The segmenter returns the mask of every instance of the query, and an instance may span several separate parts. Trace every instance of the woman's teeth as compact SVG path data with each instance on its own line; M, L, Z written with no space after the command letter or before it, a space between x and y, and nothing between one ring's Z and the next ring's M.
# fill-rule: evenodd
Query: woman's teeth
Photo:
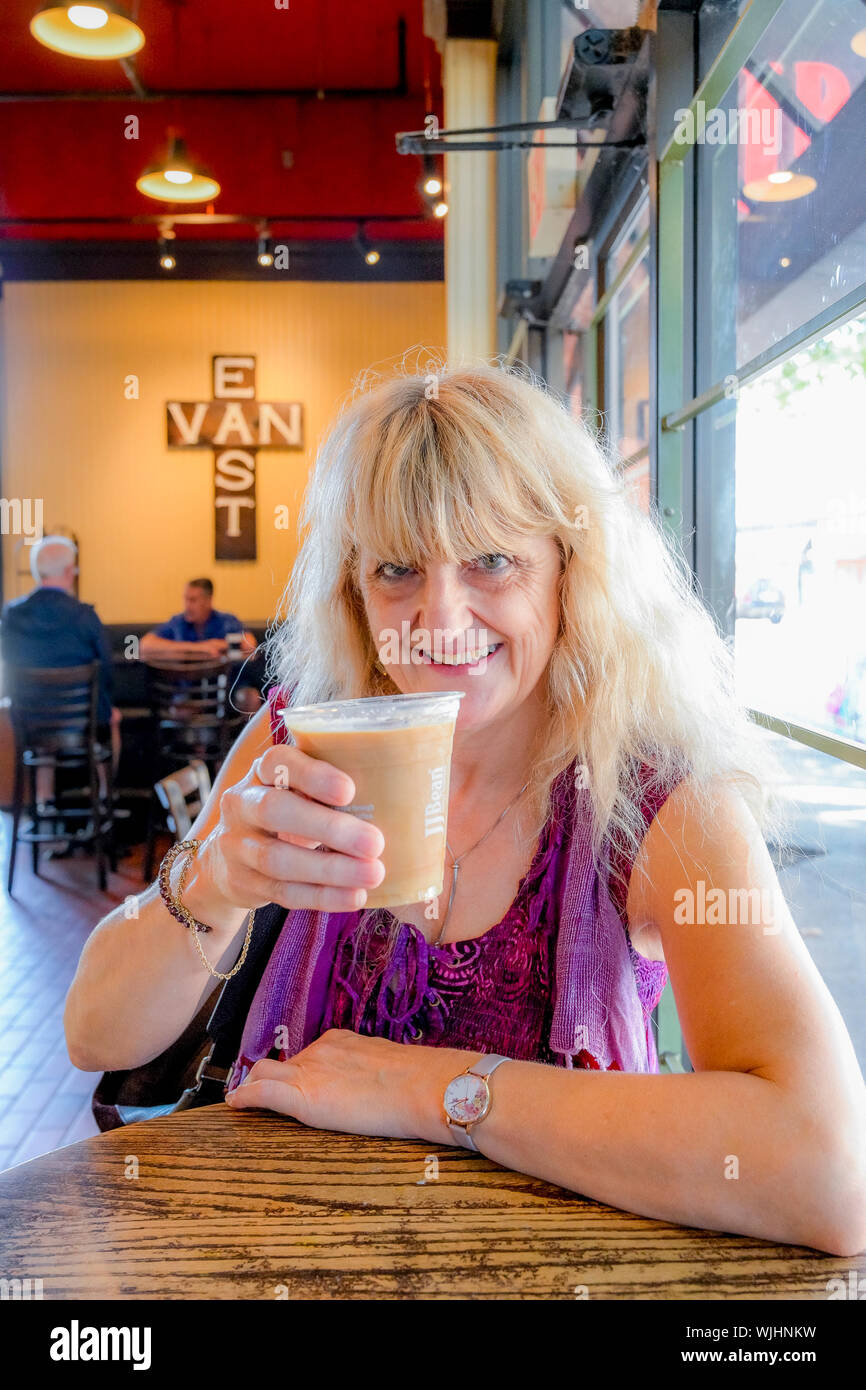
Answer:
M452 666L473 665L488 658L499 649L502 643L496 643L479 651L468 653L461 657L456 658L445 656L444 653L437 657L425 652L424 657L432 664Z

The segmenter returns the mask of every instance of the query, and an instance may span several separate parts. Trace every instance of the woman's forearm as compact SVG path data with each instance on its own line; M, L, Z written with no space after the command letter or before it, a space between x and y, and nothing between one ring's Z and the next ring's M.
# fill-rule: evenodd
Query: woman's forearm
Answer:
M84 1070L117 1070L140 1065L158 1055L181 1035L217 981L205 970L189 930L167 911L154 883L135 899L137 916L129 916L123 904L99 922L86 943L66 1001L64 1019L67 1047L73 1064ZM221 972L230 969L239 952L247 919L246 910L219 903L194 869L183 901L194 915L213 929L199 935L207 959Z
M701 1228L733 1232L850 1255L866 1247L866 1198L863 1186L862 1138L828 1133L828 1127L801 1113L792 1097L772 1080L750 1073L716 1071L666 1075L566 1070L533 1062L511 1061L490 1076L491 1110L472 1132L480 1152L501 1165L539 1177L609 1205L649 1217ZM425 1138L453 1144L442 1107L447 1062L427 1091Z

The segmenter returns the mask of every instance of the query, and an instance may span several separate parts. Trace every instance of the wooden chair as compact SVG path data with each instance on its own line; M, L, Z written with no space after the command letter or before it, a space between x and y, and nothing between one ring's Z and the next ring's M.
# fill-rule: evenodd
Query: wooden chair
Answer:
M7 881L8 892L12 893L18 841L31 843L33 873L38 874L40 845L63 839L74 845L95 844L99 887L104 890L107 884L106 859L115 870L113 785L110 741L102 744L97 736L99 662L61 668L6 667L5 675L16 748L12 809L12 829ZM88 787L87 804L65 803L59 791L58 775L69 770L86 770ZM37 798L37 772L40 767L55 770L55 808L40 815ZM25 779L28 783L27 809L31 821L27 829L19 828L25 804ZM84 829L70 829L70 821L85 820ZM100 767L104 781L104 795L100 792Z
M178 661L148 659L148 667L151 704L154 720L156 764L166 774L176 766L185 766L194 758L204 761L214 777L245 720L247 715L232 708L230 697L231 664L223 659Z
M153 786L155 795L166 814L165 818L169 830L173 833L175 841L186 839L194 822L206 800L211 788L211 778L206 764L201 760L193 760L189 765L162 779ZM153 866L156 830L155 819L152 815L150 821L144 867L144 879L148 883L153 875Z

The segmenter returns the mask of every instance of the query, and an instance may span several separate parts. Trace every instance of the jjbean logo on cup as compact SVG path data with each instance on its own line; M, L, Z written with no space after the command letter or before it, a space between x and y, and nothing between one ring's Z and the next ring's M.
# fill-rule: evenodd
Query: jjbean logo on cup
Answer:
M446 765L441 767L429 769L428 773L431 782L430 799L425 807L425 838L435 834L445 834L447 814L447 802L443 803L443 794L449 769Z
M325 761L351 776L356 790L356 803L343 809L377 825L386 841L382 856L386 874L381 884L368 893L366 908L386 907L426 901L443 892L448 799L453 738L462 692L450 692L372 697L285 709L282 717L301 751Z

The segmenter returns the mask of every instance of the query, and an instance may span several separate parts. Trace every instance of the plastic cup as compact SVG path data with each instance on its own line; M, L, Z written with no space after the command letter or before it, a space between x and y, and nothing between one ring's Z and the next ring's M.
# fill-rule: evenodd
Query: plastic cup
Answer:
M385 877L378 887L368 891L366 907L375 908L430 901L443 892L451 757L455 724L463 691L360 698L285 709L282 716L299 749L348 773L357 790L353 804L338 808L376 825L383 832Z

